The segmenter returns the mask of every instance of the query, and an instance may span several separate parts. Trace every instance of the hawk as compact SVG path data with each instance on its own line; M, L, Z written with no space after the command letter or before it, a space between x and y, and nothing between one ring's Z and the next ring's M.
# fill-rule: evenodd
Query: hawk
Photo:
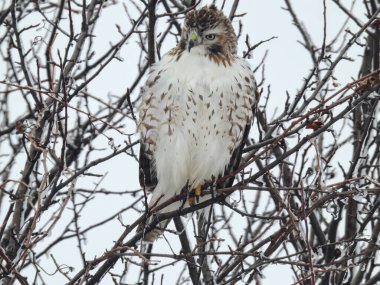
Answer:
M237 55L237 38L230 20L213 5L187 12L179 44L151 67L146 84L142 89L138 128L141 143L140 154L140 182L145 189L153 191L149 207L155 206L182 192L183 188L194 192L197 197L201 194L201 186L212 178L223 175L231 164L231 160L236 164L240 159L243 139L252 122L254 110L258 100L258 95L253 73L248 63ZM155 241L169 221L160 222L159 228L144 234L144 241ZM168 212L177 209L181 206L181 202L171 204L159 212Z

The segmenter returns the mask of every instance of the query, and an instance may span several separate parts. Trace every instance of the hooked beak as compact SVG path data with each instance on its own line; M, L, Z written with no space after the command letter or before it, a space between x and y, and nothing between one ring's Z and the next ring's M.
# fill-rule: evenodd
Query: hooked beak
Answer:
M189 53L190 51L193 47L198 45L199 44L198 40L199 38L197 33L196 32L192 32L191 31L189 39L190 37L190 39L188 43L188 49Z

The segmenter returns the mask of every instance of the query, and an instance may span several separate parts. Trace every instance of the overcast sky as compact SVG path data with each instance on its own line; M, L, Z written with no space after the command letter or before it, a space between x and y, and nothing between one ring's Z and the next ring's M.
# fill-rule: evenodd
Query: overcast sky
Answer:
M243 22L243 35L238 52L241 56L244 47L245 34L248 34L253 44L273 37L277 38L257 48L249 61L254 67L260 62L265 52L269 51L265 64L265 85L270 84L272 96L269 106L273 113L275 108L284 103L287 90L292 97L303 82L303 78L307 76L312 66L309 54L299 42L301 37L294 25L288 12L283 9L284 1L252 0L242 0L239 6L238 13L246 13ZM109 94L121 96L135 78L136 72L136 65L139 53L137 45L133 43L129 43L119 51L123 61L115 61L89 86L92 94L106 99ZM94 173L107 173L102 183L102 187L114 190L138 189L137 163L127 156L119 156L100 167L96 167L90 170ZM110 42L116 42L119 38L115 24L121 25L126 32L130 25L120 5L104 10L101 16L101 20L96 30L96 37L95 42L99 53L108 48ZM323 0L293 0L294 10L308 30L315 45L319 48L323 41ZM103 227L101 231L95 230L89 233L87 239L86 250L89 258L102 253L104 249L109 248L120 233L120 224L116 221ZM123 207L129 203L121 198L117 201L111 197L104 197L101 201L95 200L81 218L89 220L88 224L108 213L113 213L114 209ZM338 83L343 85L351 81L351 77L356 77L360 60L360 56L363 52L361 48L355 47L349 51L348 56L353 58L353 61L343 61L338 67L335 76ZM277 265L266 269L262 272L264 276L263 285L292 284L290 266ZM327 0L327 42L334 38L346 20L346 16L329 0ZM73 257L65 248L55 254L61 263L72 264ZM17 117L23 111L19 106L20 98L14 98L12 114ZM354 7L354 14L365 21L363 4L359 3ZM177 277L172 274L173 268L167 268L166 284L173 284L174 280L170 280L170 276ZM174 47L175 43L174 39L162 47L163 53ZM351 20L348 26L351 31L355 32L359 29ZM114 139L122 144L126 137L115 134ZM107 147L107 140L100 139L98 148ZM157 31L160 32L160 25L164 24L167 18L159 18ZM41 21L37 16L28 18L29 23ZM78 187L83 186L88 187L88 180L78 182ZM345 0L340 2L347 6L352 4L352 0ZM136 126L130 125L125 132L133 132ZM4 78L1 62L0 64L0 78ZM229 12L229 5L233 2L227 0L226 11ZM30 45L31 40L25 39L24 46ZM34 35L44 31L34 29ZM238 27L237 18L233 26ZM123 217L128 221L134 217ZM163 245L162 251L169 250ZM257 78L261 80L261 74L257 74ZM203 1L204 5L212 1Z

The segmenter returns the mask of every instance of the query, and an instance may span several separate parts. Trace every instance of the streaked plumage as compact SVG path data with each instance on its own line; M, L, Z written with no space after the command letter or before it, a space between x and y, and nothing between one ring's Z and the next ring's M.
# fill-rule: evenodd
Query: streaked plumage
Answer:
M213 6L189 12L186 17L181 40L178 45L158 62L152 66L145 88L143 88L141 102L139 109L139 131L141 140L140 163L140 183L154 192L149 205L153 205L163 194L162 202L177 194L187 185L191 189L223 174L231 159L233 153L241 143L246 127L250 125L253 117L253 109L258 100L254 76L247 62L236 55L236 36L229 20ZM144 236L146 240L155 240L161 231L156 230ZM179 207L180 203L174 203L162 211L171 211Z

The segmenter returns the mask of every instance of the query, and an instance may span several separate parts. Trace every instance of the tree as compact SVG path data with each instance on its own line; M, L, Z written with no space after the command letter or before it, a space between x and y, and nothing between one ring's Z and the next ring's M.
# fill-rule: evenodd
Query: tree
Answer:
M380 149L379 92L379 4L377 0L357 1L366 11L366 18L337 0L323 1L323 43L317 46L291 0L284 0L283 5L301 38L301 44L307 51L312 65L297 93L288 93L286 101L275 114L270 105L272 83L265 78L266 54L254 66L261 93L259 108L238 169L210 183L207 191L213 198L199 204L156 216L145 228L149 231L160 221L172 216L175 221L161 240L150 246L141 243L141 233L136 232L137 225L155 213L144 207L148 198L137 185L138 138L135 133L136 123L135 109L139 99L139 89L151 64L179 40L183 15L198 6L200 1L157 0L124 2L95 0L25 1L13 0L2 4L0 15L0 53L2 65L0 83L0 278L3 284L48 284L52 281L69 284L125 284L137 281L146 284L208 284L261 283L262 274L279 263L291 268L295 284L377 284L380 279L378 244L379 231ZM214 1L232 19L242 43L239 51L248 59L259 47L275 45L274 37L251 43L249 27L244 26L250 14L239 13L240 1ZM333 5L348 17L337 35L331 41L327 35L327 12ZM108 167L121 161L125 169L125 176L117 178L117 188L103 187ZM360 70L352 70L352 82L339 82L335 77L344 61L362 61ZM123 91L112 91L106 96L95 87L113 90L111 77L118 77L117 64L123 65ZM210 205L213 210L205 227L196 223L196 211ZM103 30L110 18L107 13L124 16L106 34ZM347 53L358 46L363 50L363 56L348 58ZM187 197L179 195L168 200L166 204ZM167 274L169 265L175 268L173 276ZM124 51L139 50L139 57Z

